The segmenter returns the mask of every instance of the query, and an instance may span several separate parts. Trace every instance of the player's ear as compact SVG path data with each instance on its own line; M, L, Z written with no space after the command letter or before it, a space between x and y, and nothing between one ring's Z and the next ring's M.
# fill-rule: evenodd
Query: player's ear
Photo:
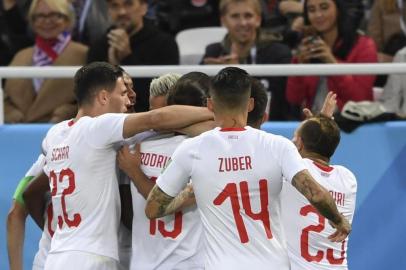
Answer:
M109 97L109 92L105 90L102 90L98 92L96 96L97 101L102 105L106 105L108 103Z
M262 118L261 123L261 124L269 120L268 119L269 116L267 112L265 112Z
M210 111L214 112L213 103L212 99L209 97L207 99L207 107Z
M250 98L249 100L248 107L248 112L251 112L254 108L255 104L254 106L254 98Z

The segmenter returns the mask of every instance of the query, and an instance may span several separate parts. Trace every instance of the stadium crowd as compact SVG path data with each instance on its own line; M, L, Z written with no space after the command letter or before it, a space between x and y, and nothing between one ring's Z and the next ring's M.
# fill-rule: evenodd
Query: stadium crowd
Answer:
M359 0L343 1L249 0L239 1L181 0L161 1L157 0L109 1L71 0L55 1L3 0L0 12L1 29L0 50L1 66L58 66L81 65L95 61L104 61L118 65L179 65L181 56L175 39L176 35L186 29L206 26L225 27L227 32L224 38L206 47L206 52L201 57L201 64L232 64L359 63L396 62L403 61L402 49L406 44L404 19L406 12L402 1L393 0L383 1L365 1ZM405 90L400 78L370 75L358 76L349 74L340 76L270 77L259 78L266 88L269 96L268 120L273 121L297 120L304 119L300 109L307 107L317 110L329 89L337 93L338 109L340 112L347 102L373 101L384 105L385 111L402 116L406 114L403 102ZM5 123L59 122L73 117L77 109L73 95L71 79L7 79L5 83ZM137 92L135 112L148 111L149 85L152 78L133 78ZM401 97L394 102L392 96Z

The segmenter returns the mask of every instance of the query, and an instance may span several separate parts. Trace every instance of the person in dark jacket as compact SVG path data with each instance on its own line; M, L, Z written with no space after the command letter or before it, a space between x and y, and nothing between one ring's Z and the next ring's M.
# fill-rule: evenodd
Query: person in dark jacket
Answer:
M290 49L285 45L279 42L272 36L260 31L261 17L261 3L257 0L221 0L219 8L222 25L226 27L228 32L221 42L211 44L207 46L202 62L204 64L285 64L290 63L291 56ZM271 94L271 102L269 116L269 120L286 120L291 119L291 111L285 97L286 77L270 77L266 78L260 78L261 81Z
M161 32L150 22L144 19L148 7L147 0L107 0L108 4L108 11L113 24L102 39L90 47L88 58L88 62L97 61L106 61L112 64L119 65L174 65L179 64L179 53L177 45L173 37L165 33ZM140 78L134 80L137 95L135 107L136 112L147 111L149 106L148 104L149 86L151 79Z

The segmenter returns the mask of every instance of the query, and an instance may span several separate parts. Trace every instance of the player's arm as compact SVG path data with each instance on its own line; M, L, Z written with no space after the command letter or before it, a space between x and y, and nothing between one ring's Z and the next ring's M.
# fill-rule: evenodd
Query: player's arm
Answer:
M192 185L190 184L189 184L170 202L165 211L165 215L168 215L173 214L187 207L196 205L196 201L195 196Z
M315 181L308 171L309 170L302 170L295 175L292 180L292 184L299 192L303 194L314 207L318 210L320 214L329 219L331 224L336 230L336 232L329 236L329 239L334 242L341 242L347 237L351 230L351 226L347 220L339 213L334 200L327 190Z
M34 177L32 176L26 176L20 180L13 197L13 202L7 217L7 244L9 260L9 265L11 270L18 269L22 269L22 259L23 249L25 230L25 224L28 213L25 207L24 201L22 195L28 184Z
M13 200L12 205L7 217L7 245L9 261L9 266L11 270L22 270L23 265L22 261L24 240L25 230L25 223L28 213L25 208L23 204L21 204L15 200Z
M155 185L152 189L147 199L147 201L145 210L146 216L150 219L162 217L168 215L167 209L171 202L173 201L174 197L171 196L162 191L159 187L160 186Z
M120 169L124 171L128 175L140 194L146 199L154 186L154 184L144 173L141 168L141 164L140 145L136 143L134 153L131 153L128 146L124 146L118 153L117 158ZM168 206L167 210L165 214L166 215L172 214L186 207L194 205L196 203L192 186L188 184L185 189L180 192Z
M27 187L23 193L23 197L26 204L26 207L28 212L39 227L43 230L44 224L44 214L46 202L45 195L50 189L49 185L49 181L47 176L43 171L33 179Z
M151 129L158 130L174 130L200 122L214 119L213 118L213 113L206 108L190 106L176 105L172 105L147 112L139 113L134 113L127 116L124 122L123 137L128 138L133 136L138 133Z
M167 194L157 185L155 185L148 196L147 201L145 212L147 217L151 219L156 218L162 217L168 215L173 214L187 207L192 206L196 204L195 196L191 184L188 184L179 194L174 197Z
M147 200L148 195L152 189L154 184L143 172L141 168L141 162L140 145L136 144L134 153L131 153L129 147L125 145L120 150L117 155L118 164L121 170L126 173L133 183L137 189L140 194Z

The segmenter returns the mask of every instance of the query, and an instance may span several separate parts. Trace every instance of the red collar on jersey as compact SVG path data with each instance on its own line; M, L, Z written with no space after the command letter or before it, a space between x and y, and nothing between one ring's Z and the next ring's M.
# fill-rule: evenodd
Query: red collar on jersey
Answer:
M232 127L228 128L222 128L219 130L223 132L234 131L243 131L247 130L243 127L237 127L235 128Z
M75 123L73 119L71 119L68 123L69 128L70 127L74 125Z
M326 172L330 172L335 168L327 165L323 165L319 163L317 163L313 161L314 165L318 167L320 169Z

